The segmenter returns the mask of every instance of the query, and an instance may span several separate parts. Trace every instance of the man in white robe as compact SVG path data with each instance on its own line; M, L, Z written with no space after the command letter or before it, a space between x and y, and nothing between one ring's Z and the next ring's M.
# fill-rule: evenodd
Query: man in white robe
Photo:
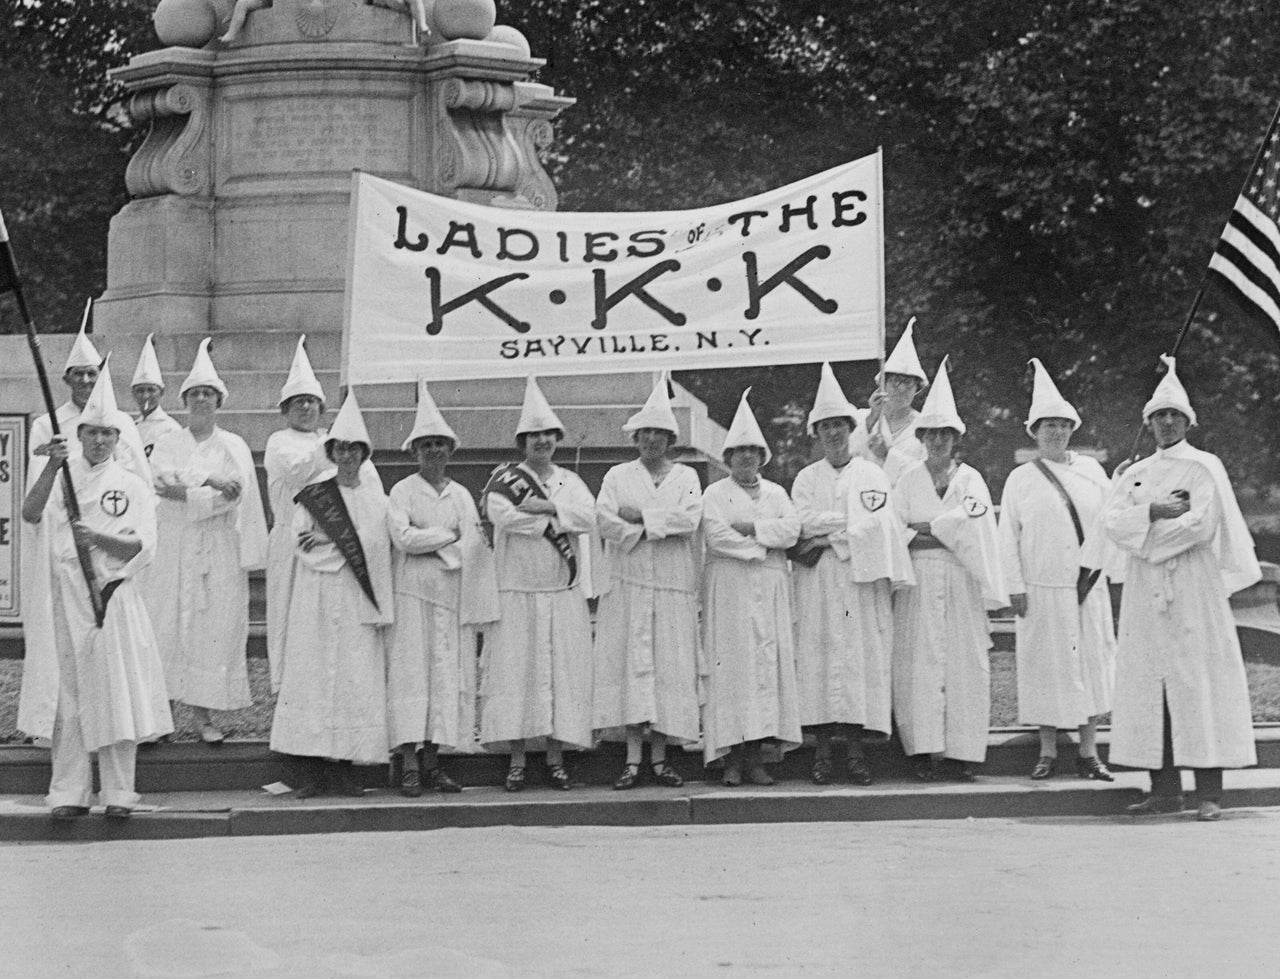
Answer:
M823 364L817 397L809 418L810 433L816 435L825 457L802 469L793 483L792 498L802 523L800 542L791 551L797 673L802 727L817 738L811 779L818 785L829 784L833 777L832 740L839 736L847 745L847 769L851 782L869 786L875 778L862 747L863 740L887 739L891 726L892 590L913 581L902 526L890 504L890 480L877 465L849 454L849 437L856 422L856 409L848 403L829 364Z
M165 388L153 342L153 335L149 334L144 342L131 384L131 392L139 411L135 421L145 454L149 459L156 442L162 436L180 429L181 425L163 409L160 404Z
M482 501L482 510L492 522L500 615L497 627L486 636L481 694L481 740L486 749L511 753L505 788L512 792L524 789L526 752L545 748L548 781L552 788L566 791L573 786L563 758L564 748L592 748L591 699L593 676L587 599L592 593L584 538L595 531L595 502L581 478L550 462L565 429L530 375L516 437L525 461L500 471L524 495L518 504L497 490L492 478Z
M99 797L108 818L127 818L138 801L134 785L136 743L172 732L159 655L133 576L153 557L156 536L154 502L150 486L111 458L127 415L117 410L108 371L104 370L77 424L77 438L82 450L73 457L62 437L51 440L33 468L31 486L23 505L23 521L35 528L45 560L36 562L33 584L47 595L51 620L25 623L26 654L18 718L19 730L52 741L52 779L46 800L54 819L69 820L88 814L92 791L91 753L97 753L101 790ZM77 540L88 549L95 581L107 600L103 626L98 627L77 549ZM70 469L81 518L71 522L59 482L63 465Z
M913 400L928 386L928 378L919 359L913 340L914 316L883 366L879 379L879 388L871 395L869 412L859 412L855 420L857 427L849 440L852 454L884 468L892 484L908 464L925 459L925 450L917 435L919 413L912 407Z
M1163 357L1169 370L1142 411L1158 446L1155 454L1130 466L1118 480L1104 512L1106 534L1129 555L1122 602L1110 757L1116 764L1152 770L1151 796L1128 809L1135 815L1179 811L1183 804L1180 767L1194 768L1201 821L1221 819L1222 770L1257 764L1248 685L1228 596L1261 578L1250 535L1221 462L1215 456L1189 446L1184 436L1197 419L1170 357Z

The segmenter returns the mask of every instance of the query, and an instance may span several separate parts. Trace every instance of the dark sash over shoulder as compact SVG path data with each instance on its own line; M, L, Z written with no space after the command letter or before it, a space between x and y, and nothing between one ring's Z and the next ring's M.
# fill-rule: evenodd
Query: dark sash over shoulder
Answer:
M1034 464L1058 493L1065 504L1072 522L1079 545L1084 546L1085 534L1079 514L1071 497L1056 475L1042 459L1035 459ZM1083 604L1101 575L1100 570L1092 570L1081 567L1078 571L1077 590L1078 604Z
M355 576L362 590L375 607L379 607L373 588L365 555L356 529L335 478L306 485L293 499L304 507L326 535L338 549Z
M517 506L528 498L549 499L541 484L516 463L508 463L496 468L491 475L481 495L481 510L487 518L485 499L491 493L501 496ZM577 562L569 534L554 532L549 523L542 535L548 540L566 562L569 570L569 587L577 581ZM485 528L492 546L491 526L486 520Z

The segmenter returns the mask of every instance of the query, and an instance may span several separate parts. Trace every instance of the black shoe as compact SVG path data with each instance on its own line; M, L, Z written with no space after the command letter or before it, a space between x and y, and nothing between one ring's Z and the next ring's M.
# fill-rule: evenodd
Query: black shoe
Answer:
M352 797L363 797L364 789L356 777L353 764L349 761L338 761L335 766L331 782L334 793L338 795Z
M627 763L624 767L623 771L613 784L613 790L628 790L636 787L639 783L640 764Z
M914 756L912 773L915 780L926 783L934 782L939 780L939 776L936 770L931 757L927 754Z
M656 782L664 787L675 788L681 787L685 784L683 779L670 763L665 761L653 763L651 767L653 776Z
M424 789L422 776L418 769L404 771L399 784L399 791L404 797L415 798L423 795Z
M462 792L462 787L439 766L424 773L422 777L426 785L442 793L453 794Z
M128 807L116 805L110 805L105 807L104 815L106 819L117 820L124 820L129 818L132 813L132 809Z
M1041 756L1037 762L1030 776L1031 780L1045 780L1051 778L1055 773L1056 757L1051 756Z
M504 782L504 789L508 792L518 792L523 790L525 786L525 768L522 766L512 766L509 769Z
M976 776L967 763L956 759L944 758L941 765L941 778L948 781L967 783L976 781Z
M50 812L50 819L57 821L71 821L89 814L90 808L86 806L66 805L53 807Z
M1114 776L1097 757L1078 757L1076 761L1077 776L1081 778L1109 782L1114 782Z
M815 758L811 774L811 781L816 785L824 786L830 784L833 773L833 768L829 758Z
M570 777L564 764L548 766L547 772L548 782L551 788L562 791L566 791L570 790L572 786Z
M1127 806L1125 811L1129 814L1137 816L1165 814L1182 812L1184 805L1184 800L1182 795L1170 796L1163 796L1149 795L1141 802Z
M874 775L870 766L864 756L849 760L847 767L848 776L851 783L862 786L868 786L874 783Z
M323 794L325 786L321 780L315 779L306 781L294 791L293 795L295 799L304 800L312 798Z

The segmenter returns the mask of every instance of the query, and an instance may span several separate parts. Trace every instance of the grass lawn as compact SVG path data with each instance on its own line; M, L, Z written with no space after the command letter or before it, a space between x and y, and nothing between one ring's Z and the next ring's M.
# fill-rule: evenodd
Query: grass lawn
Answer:
M248 661L254 706L244 710L229 712L214 712L215 721L232 738L247 740L268 740L275 699L270 690L267 660L254 658ZM1258 722L1280 722L1280 661L1267 661L1259 657L1247 657L1246 662L1254 719ZM992 727L1017 726L1016 679L1015 656L1010 650L991 653ZM21 660L0 660L0 743L21 741L15 729L21 670ZM175 712L176 740L197 740L190 709L178 704Z

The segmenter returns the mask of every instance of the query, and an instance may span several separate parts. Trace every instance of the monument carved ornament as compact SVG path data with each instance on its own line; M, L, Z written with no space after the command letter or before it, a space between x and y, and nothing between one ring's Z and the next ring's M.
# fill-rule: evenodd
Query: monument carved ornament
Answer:
M207 85L185 81L163 87L147 89L132 96L127 102L127 114L135 126L149 126L147 136L128 164L125 177L128 190L133 197L148 197L169 194L207 196L212 192L212 177L209 159L210 92Z

